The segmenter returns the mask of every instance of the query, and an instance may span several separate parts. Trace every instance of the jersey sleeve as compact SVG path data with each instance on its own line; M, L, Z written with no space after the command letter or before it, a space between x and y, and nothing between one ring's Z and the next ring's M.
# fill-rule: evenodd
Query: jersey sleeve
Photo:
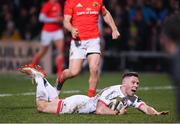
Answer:
M101 13L104 13L106 10L105 6L103 4L101 8Z
M101 14L105 12L106 10L106 8L103 3L103 0L101 0L101 6L100 10Z
M72 0L66 0L64 10L64 15L72 15L73 11Z
M135 99L133 103L132 102L132 106L135 108L138 108L145 103L141 100L141 99L136 96L135 95Z

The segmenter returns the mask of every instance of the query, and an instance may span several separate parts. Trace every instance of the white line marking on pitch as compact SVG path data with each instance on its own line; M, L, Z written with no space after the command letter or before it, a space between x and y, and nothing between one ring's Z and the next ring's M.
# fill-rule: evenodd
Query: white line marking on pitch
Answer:
M144 91L153 90L170 90L175 88L171 86L157 86L155 87L140 87L139 90L146 90ZM4 93L0 94L0 97L17 96L30 96L35 95L35 92L26 92L24 93L18 93L14 94L6 93L2 94ZM78 90L69 90L65 91L62 91L63 94L67 94L78 93L82 93L82 91ZM97 93L98 92L102 89L97 89Z

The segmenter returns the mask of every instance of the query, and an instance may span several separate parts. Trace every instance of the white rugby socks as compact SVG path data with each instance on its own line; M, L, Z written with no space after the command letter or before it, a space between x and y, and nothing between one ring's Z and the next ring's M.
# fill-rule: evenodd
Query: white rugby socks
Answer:
M36 76L35 77L35 81L37 86L36 87L36 99L43 100L49 101L48 100L48 91L47 93L46 89L44 85L44 81L42 77Z
M36 85L37 83L36 94L36 98L41 99L48 101L50 101L56 98L57 96L58 98L58 95L54 87L50 86L52 85L47 81L47 79L37 76L35 78Z
M55 88L48 82L46 78L44 78L45 83L46 81L45 87L48 93L48 96L50 101L56 98L57 96L58 98L58 95Z

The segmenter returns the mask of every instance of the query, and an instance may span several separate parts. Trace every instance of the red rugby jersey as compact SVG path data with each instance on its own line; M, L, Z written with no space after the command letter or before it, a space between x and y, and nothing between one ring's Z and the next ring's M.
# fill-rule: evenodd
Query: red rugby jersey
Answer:
M68 15L72 16L71 22L73 26L74 27L78 29L79 35L78 39L83 40L92 39L90 38L95 38L99 37L100 33L99 34L98 23L98 15L104 11L105 11L105 7L103 4L102 0L66 0L64 10L64 15Z
M42 10L41 8L41 13L45 14L48 18L55 18L60 16L61 14L62 9L59 3L58 2L54 3L48 2L44 4ZM49 32L58 30L63 27L60 26L60 23L55 22L53 23L44 23L43 30L47 31L51 31Z

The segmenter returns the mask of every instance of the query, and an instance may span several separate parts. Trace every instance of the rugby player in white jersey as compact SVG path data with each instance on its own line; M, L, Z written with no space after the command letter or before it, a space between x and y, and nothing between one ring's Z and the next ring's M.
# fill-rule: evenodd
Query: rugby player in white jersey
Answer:
M56 91L54 87L52 87L45 77L45 74L39 66L35 66L27 65L26 66L22 66L19 70L20 72L25 73L31 76L34 80L36 84L36 105L37 109L39 112L50 113L65 114L63 113L87 113L85 114L92 113L104 115L106 114L113 115L121 115L125 113L126 113L127 108L131 106L143 112L148 115L165 115L169 113L166 111L159 112L152 107L148 105L137 96L135 94L139 86L139 77L137 73L133 72L125 73L122 77L122 84L108 87L102 90L94 97L90 97L83 95L74 95L63 99L59 99ZM113 98L114 99L118 97L122 98L123 107L119 110L112 110L109 106Z

